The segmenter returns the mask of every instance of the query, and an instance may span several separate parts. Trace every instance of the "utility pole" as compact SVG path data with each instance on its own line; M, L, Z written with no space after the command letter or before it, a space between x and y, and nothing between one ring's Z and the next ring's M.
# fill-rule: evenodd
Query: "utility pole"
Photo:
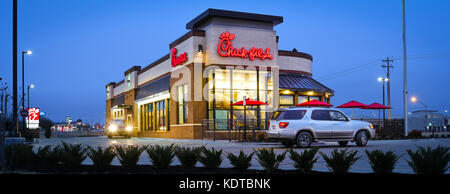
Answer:
M388 57L384 60L381 60L386 63L386 65L382 65L382 67L387 69L387 98L388 106L391 107L391 103L390 86L390 81L391 83L390 74L390 68L394 68L392 67L394 66L390 65L391 64L389 63L394 61ZM388 109L388 120L392 119L391 118L391 109Z
M407 93L408 95L407 88L407 62L406 43L406 31L405 4L405 0L402 0L402 21L403 41L403 109L404 129L404 135L407 136L408 134L408 121L407 114L408 116L407 107Z

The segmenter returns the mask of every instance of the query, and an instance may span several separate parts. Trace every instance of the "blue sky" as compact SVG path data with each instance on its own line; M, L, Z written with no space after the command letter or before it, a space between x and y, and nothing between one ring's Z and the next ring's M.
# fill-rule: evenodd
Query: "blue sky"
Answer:
M391 75L392 115L402 116L402 49L401 0L367 0L355 1L351 0L329 1L320 0L274 1L232 1L170 1L120 0L19 0L19 49L31 49L34 53L26 58L26 84L36 84L31 93L31 105L40 107L52 120L61 121L66 116L94 121L104 121L105 113L105 84L123 79L123 72L133 65L145 66L169 52L168 44L186 32L185 24L208 8L214 8L283 16L285 21L274 28L280 37L279 48L289 50L293 48L313 55L313 77L327 86L336 91L331 104L339 105L353 99L364 103L381 102L381 85L376 78L385 75L381 60L388 56L394 58L394 68ZM449 95L450 49L450 1L442 0L417 1L407 0L407 52L410 57L408 61L408 88L410 96L415 96L431 108L441 111L450 109ZM2 0L0 4L0 75L9 85L12 92L12 0ZM407 103L411 111L421 109L422 105ZM355 111L361 115L364 111Z

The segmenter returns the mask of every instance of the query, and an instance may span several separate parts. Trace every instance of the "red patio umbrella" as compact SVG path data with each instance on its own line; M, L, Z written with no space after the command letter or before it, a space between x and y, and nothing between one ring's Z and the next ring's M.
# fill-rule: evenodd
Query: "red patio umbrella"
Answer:
M329 107L333 106L333 105L317 100L312 100L310 101L298 104L295 106L310 107Z
M249 106L256 105L268 105L268 104L263 102L248 98L246 98L245 101L245 105L244 105L244 101L239 101L235 103L231 104L234 105L243 105L246 106L251 105Z
M338 108L361 108L369 106L367 105L353 100L349 102L348 102L337 107Z
M387 109L391 109L391 107L387 106L377 103L373 103L367 106L362 108L363 109L379 109L377 110L384 109L382 110ZM379 115L380 124L381 126L380 112L379 114L378 117Z
M239 101L235 103L231 104L234 106L235 105L243 105L244 107L244 139L246 139L246 126L247 128L246 121L246 106L250 106L257 105L257 106L262 105L267 105L269 104L260 101L244 97L245 101Z
M377 103L373 103L367 106L362 108L363 109L391 109L391 107L382 105L382 104Z
M367 105L353 100L351 101L346 103L339 106L336 107L338 108L362 108L367 107ZM353 117L353 109L352 111L352 119Z

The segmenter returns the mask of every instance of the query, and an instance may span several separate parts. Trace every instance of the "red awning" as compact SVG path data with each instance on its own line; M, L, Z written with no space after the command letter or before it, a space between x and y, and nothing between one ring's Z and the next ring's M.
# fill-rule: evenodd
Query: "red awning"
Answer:
M248 98L244 101L246 101L246 106L259 105L267 105L269 104L259 101ZM238 101L238 102L231 104L234 105L243 105L243 101Z
M312 100L310 101L298 104L295 106L304 106L319 107L329 107L333 106L333 105L317 100Z
M382 104L377 103L373 103L369 105L366 107L361 108L363 109L391 109L391 107L382 105Z
M337 107L338 108L363 108L368 106L368 105L355 101L351 101L349 102L344 104Z

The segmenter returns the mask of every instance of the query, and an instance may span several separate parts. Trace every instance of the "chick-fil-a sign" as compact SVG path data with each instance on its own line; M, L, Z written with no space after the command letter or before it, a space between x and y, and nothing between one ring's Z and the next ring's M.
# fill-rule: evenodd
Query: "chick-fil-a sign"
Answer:
M172 50L171 63L173 68L174 67L178 65L180 65L187 61L187 53L185 52L181 54L178 56L176 56L177 50L178 49L174 48Z
M236 37L233 33L226 32L221 34L219 44L218 42L217 50L218 54L223 57L235 57L248 58L253 61L256 58L260 58L258 59L263 60L267 59L272 60L273 56L270 52L270 48L266 48L265 51L261 48L257 48L253 47L252 46L250 50L245 49L245 47L239 48L241 49L235 48L233 46L232 40Z

